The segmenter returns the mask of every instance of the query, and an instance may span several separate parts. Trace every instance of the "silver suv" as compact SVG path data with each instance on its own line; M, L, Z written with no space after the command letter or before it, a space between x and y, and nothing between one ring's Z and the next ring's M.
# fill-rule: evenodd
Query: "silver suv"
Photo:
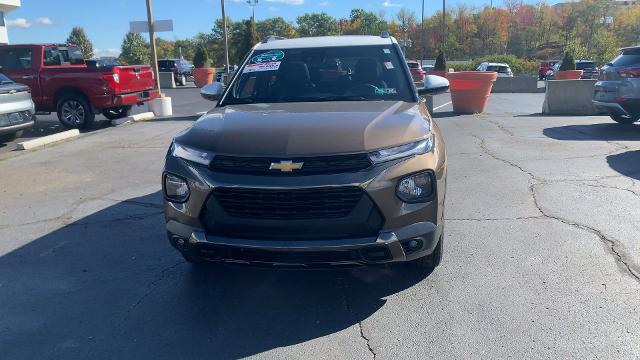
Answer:
M608 112L613 120L619 123L626 124L630 124L640 120L640 46L635 46L621 49L621 54L602 68L598 81L595 85L595 91L593 101L596 106Z

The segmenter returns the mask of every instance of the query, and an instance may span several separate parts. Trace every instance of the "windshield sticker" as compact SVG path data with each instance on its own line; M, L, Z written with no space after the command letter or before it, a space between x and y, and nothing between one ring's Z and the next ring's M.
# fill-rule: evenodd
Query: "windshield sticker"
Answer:
M393 64L390 62L384 62L384 64L385 68L389 70L394 68Z
M384 95L397 94L397 89L395 88L380 88L376 87L375 94L378 95Z
M275 50L276 51L271 51L258 55L254 56L251 60L252 65L253 64L257 64L271 62L280 61L284 59L285 55L283 51Z
M275 61L271 62L267 62L255 64L247 64L243 70L243 73L259 72L268 71L275 71L279 69L281 62L279 61Z
M387 48L383 49L383 52L386 54L390 54L391 53L390 49L385 49Z

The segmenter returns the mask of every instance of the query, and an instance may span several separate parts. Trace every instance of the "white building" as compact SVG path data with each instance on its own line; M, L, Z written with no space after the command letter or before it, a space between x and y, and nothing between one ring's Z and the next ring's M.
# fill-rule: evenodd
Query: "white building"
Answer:
M5 15L10 12L20 7L21 5L21 0L0 0L0 44L8 44L9 42L7 30L5 20Z

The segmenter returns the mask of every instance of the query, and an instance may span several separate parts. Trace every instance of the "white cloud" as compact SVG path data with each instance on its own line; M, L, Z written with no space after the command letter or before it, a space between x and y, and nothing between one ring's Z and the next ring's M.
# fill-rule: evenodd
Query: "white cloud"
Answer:
M24 28L29 28L33 24L26 19L24 18L17 18L15 19L10 19L5 21L6 26L9 27Z
M266 9L268 9L268 11L275 12L279 12L280 10L280 9L274 6L270 6Z
M383 7L400 7L403 5L398 3L393 3L393 2L386 0L388 1L384 1L382 4Z
M94 56L95 58L108 57L119 57L121 51L122 50L113 48L109 49L101 49L95 48L94 51Z
M323 1L317 4L320 6L325 7L329 5L329 2L327 1Z
M302 5L304 4L304 0L265 0L268 2L277 3L281 3L289 5Z
M34 23L36 24L43 25L53 25L53 21L48 17L42 17L35 19Z

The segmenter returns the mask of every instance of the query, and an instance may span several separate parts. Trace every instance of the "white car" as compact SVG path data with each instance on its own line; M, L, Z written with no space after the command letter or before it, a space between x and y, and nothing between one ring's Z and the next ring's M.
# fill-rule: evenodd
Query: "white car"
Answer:
M498 77L513 77L512 71L509 65L504 63L498 63L482 62L475 71L488 71L497 72Z

